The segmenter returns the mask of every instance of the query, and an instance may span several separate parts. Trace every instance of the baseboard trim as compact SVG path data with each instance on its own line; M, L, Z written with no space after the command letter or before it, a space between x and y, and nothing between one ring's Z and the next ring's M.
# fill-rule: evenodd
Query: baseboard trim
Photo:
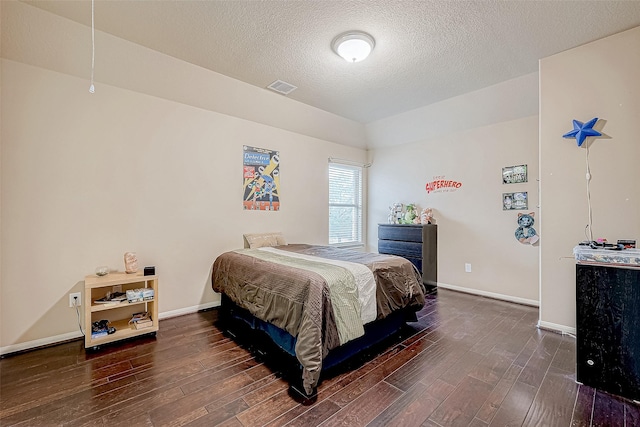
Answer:
M491 298L515 303L530 306L539 307L539 301L521 298L502 294L485 291L469 288L438 282L438 288L448 289L460 292L483 296Z
M72 340L83 338L82 332L78 331L68 333L40 339L9 345L4 347L0 347L0 356L5 356L14 353L30 350L41 347L53 345ZM200 311L220 306L220 301L217 301L184 308L160 313L159 316L159 320L190 314Z
M538 328L555 332L563 334L575 336L576 332L576 328L544 321L539 320L537 324Z
M174 317L195 313L199 311L205 310L217 307L221 305L220 301L215 302L207 303L175 310L159 313L159 319L161 320Z
M0 347L0 356L5 356L12 353L20 352L46 346L57 344L67 341L83 338L82 332L78 331L68 333L45 338L9 345L4 347Z

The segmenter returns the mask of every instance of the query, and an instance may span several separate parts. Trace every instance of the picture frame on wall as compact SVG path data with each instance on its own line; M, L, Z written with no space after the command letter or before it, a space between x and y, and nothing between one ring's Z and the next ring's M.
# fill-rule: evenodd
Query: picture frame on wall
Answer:
M503 193L502 197L503 205L503 210L524 210L528 209L528 196L527 192L513 192L511 193Z
M527 164L523 165L520 165L505 167L502 168L502 178L503 184L524 183L528 182L527 169Z

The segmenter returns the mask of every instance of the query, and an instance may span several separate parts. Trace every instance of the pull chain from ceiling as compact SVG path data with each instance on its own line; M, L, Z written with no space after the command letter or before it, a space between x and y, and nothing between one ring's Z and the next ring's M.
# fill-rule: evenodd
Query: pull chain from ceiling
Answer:
M89 92L93 94L95 92L94 81L94 75L95 53L95 35L94 12L94 0L92 0L92 13L91 17L92 27L92 50L91 73L91 78Z

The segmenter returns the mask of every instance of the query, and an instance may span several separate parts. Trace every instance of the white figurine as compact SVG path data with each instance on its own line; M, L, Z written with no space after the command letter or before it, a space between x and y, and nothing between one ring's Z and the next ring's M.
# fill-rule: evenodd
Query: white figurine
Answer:
M136 273L138 268L137 261L137 257L135 253L131 252L127 252L124 254L125 272L128 274Z

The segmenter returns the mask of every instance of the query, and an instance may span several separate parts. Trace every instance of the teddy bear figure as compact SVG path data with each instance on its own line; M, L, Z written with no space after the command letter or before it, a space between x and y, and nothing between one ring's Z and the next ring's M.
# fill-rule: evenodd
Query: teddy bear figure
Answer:
M527 243L532 245L539 240L536 230L532 227L534 223L534 211L527 214L519 213L517 221L519 226L515 232L515 236L517 240L524 244Z
M433 219L432 208L425 208L421 211L420 218L420 223L423 224L431 224Z

